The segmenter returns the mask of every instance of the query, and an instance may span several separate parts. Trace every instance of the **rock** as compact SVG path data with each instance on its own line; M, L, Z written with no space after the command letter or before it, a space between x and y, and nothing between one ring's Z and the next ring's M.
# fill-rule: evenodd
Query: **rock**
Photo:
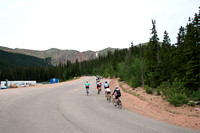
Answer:
M200 105L200 101L196 101L195 103L196 105Z

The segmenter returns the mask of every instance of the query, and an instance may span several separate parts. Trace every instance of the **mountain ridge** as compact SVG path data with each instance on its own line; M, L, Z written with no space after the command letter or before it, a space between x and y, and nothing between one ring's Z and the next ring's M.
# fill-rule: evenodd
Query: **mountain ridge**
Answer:
M95 51L89 50L81 52L80 52L77 50L68 50L70 49L63 50L56 48L52 48L45 50L38 50L22 49L16 48L14 49L6 47L0 46L0 50L8 52L22 54L39 58L43 59L47 58L51 58L51 61L52 65L57 65L61 63L62 64L66 64L68 60L72 62L76 62L78 59L78 62L81 62L87 60L94 59L98 57L97 55L106 55L108 51L115 52L113 51L119 48L111 48L109 47L99 51Z
M32 56L22 54L18 53L14 53L1 50L0 51L0 63L1 61L0 66L0 68L5 68L22 67L35 67L33 66L39 67L43 67L41 66L47 67L52 66L50 61L51 60L47 58L43 59Z

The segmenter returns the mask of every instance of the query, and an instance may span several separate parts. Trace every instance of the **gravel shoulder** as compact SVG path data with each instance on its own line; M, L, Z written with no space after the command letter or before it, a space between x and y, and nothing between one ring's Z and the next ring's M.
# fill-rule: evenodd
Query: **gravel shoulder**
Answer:
M146 93L143 88L139 87L133 90L131 87L124 82L119 82L118 79L112 79L110 82L110 87L113 92L114 87L118 85L121 91L122 95L121 99L124 107L130 111L134 112L147 117L160 121L179 126L195 130L200 131L200 108L199 106L193 107L185 105L184 105L180 107L175 107L162 99L161 96L158 96L154 94L152 95Z

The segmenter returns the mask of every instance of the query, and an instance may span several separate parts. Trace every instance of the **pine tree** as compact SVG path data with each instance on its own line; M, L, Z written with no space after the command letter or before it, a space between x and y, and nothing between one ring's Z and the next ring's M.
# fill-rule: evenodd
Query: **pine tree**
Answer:
M183 78L184 84L185 82L186 87L191 89L196 90L199 88L200 88L200 12L198 15L197 12L191 22L186 26L186 35L184 45L184 50L183 54L185 58L184 59L184 68L185 74Z
M185 46L184 45L186 33L185 32L185 28L181 26L179 29L179 32L177 38L177 43L175 45L175 50L172 54L173 62L173 68L172 77L173 79L177 78L181 79L179 78L183 77L184 70L183 69L184 58L185 58L183 54L184 48Z
M152 21L153 28L151 30L152 38L151 36L150 40L146 49L145 56L147 64L147 72L148 70L147 77L147 81L149 86L151 87L155 87L159 84L160 66L160 48L159 39L157 33L156 26L156 22L157 21L153 20Z
M185 39L185 28L181 26L179 30L179 33L178 34L176 46L178 47L182 46L180 45L183 44Z
M171 75L172 63L172 51L170 41L171 43L171 41L167 32L168 31L164 31L164 36L161 48L160 59L161 57L161 81L168 81L166 80L170 79Z

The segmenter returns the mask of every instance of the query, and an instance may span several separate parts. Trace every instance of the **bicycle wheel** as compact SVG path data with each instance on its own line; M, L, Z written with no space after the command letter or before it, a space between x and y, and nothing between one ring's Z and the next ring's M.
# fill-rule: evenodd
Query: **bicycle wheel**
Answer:
M118 99L117 105L118 103L118 108L121 109L122 107L122 103L120 99Z
M100 89L98 89L98 94L100 94Z
M112 100L113 105L115 105L115 99L113 97Z

